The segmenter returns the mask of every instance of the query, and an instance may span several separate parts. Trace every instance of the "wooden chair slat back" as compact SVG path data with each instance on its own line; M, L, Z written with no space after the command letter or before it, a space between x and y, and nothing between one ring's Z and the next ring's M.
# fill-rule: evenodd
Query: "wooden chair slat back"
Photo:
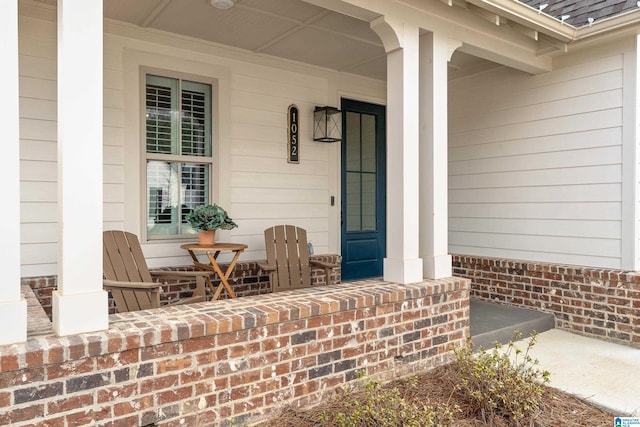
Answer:
M276 266L276 270L270 276L273 292L285 290L301 288L310 286L310 271L308 251L306 234L306 230L292 225L278 225L265 230L265 240L268 264Z
M103 264L111 263L111 270L105 264L105 275L107 271L113 271L114 277L105 276L106 278L112 280L138 282L153 282L150 274L138 239L136 235L128 232L112 230L103 232L103 243L108 256L103 260Z
M103 232L103 271L105 279L128 282L153 282L144 258L139 241L136 235L122 231L111 230ZM111 292L119 312L134 311L159 307L159 296L143 289L137 290L112 289Z
M274 243L276 256L277 276L277 284L275 284L278 290L285 290L290 288L290 281L288 264L285 231L284 226L276 226L274 230L275 239Z

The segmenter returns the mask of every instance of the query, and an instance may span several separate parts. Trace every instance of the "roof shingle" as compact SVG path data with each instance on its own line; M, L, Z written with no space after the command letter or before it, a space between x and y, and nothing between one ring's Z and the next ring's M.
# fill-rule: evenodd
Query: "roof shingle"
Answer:
M518 0L519 2L527 5L535 9L539 9L541 5L547 4L548 6L541 12L559 20L564 15L570 15L563 21L576 27L589 25L589 18L593 18L594 22L620 14L638 8L637 0Z

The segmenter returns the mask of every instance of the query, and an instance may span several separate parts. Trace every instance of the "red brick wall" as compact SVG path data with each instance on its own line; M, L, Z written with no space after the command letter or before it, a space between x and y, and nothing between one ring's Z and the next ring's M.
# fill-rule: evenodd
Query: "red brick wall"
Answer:
M266 294L271 292L271 287L268 275L259 268L256 262L238 262L229 280L234 291L238 297ZM31 287L46 313L52 320L51 296L53 291L57 289L57 275L50 276L23 278L21 284L27 284ZM191 296L195 287L195 282L187 281L173 281L164 286L161 295L161 301L164 303ZM339 266L332 270L330 279L332 284L340 283L341 277L341 257L337 255L313 255L310 259L335 263ZM326 283L324 269L312 268L312 285L321 285ZM110 297L109 304L111 314L116 313L115 304ZM167 268L175 270L193 270L193 266ZM219 298L224 299L230 297L225 290ZM208 286L206 290L209 299L213 296ZM214 286L218 286L220 280L213 280ZM221 263L221 267L226 271L227 264Z
M454 275L472 280L471 295L480 299L503 302L512 305L541 310L555 314L557 327L581 334L632 345L640 347L640 274L634 272L529 262L455 255L453 259L453 267Z
M388 378L435 366L449 360L452 345L463 342L469 335L469 282L463 279L451 278L435 282L401 285L371 281L345 284L130 313L111 315L109 331L58 338L52 335L33 337L23 344L0 346L0 425L19 424L56 426L73 425L130 426L158 425L171 426L228 425L233 421L238 425L259 420L288 403L295 405L313 404L326 397L334 387L354 379L359 371Z

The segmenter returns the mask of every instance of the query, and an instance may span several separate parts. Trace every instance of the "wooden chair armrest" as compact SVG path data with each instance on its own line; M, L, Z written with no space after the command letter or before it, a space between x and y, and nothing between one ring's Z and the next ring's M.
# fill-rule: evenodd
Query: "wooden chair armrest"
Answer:
M196 303L201 302L205 302L207 297L203 296L195 296L190 298L182 299L180 300L175 302L171 302L171 305L180 305Z
M157 283L139 282L131 282L115 281L111 280L103 279L103 287L109 289L109 288L131 290L137 290L135 289L154 291L154 290L158 291L160 289L161 285Z
M314 266L327 269L328 268L336 268L339 266L338 264L324 261L316 260L310 260L309 263L313 266Z
M178 271L156 270L150 270L149 272L153 278L162 279L174 279L178 280L187 278L202 277L206 277L211 275L211 271Z
M258 262L257 264L262 270L269 271L274 271L276 270L276 266L274 265L267 264Z

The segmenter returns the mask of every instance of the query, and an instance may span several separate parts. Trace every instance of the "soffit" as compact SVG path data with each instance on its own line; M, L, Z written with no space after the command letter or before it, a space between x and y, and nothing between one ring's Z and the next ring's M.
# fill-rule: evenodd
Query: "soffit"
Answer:
M235 5L231 9L221 10L212 7L209 0L103 0L105 18L128 23L143 27L177 34L246 50L259 54L269 55L380 80L386 80L386 55L379 37L370 28L368 21L377 17L372 11L364 15L364 20L329 10L301 0L234 0ZM458 52L453 58L450 67L457 75L468 70L480 69L489 62L477 57ZM55 7L57 0L35 0Z

